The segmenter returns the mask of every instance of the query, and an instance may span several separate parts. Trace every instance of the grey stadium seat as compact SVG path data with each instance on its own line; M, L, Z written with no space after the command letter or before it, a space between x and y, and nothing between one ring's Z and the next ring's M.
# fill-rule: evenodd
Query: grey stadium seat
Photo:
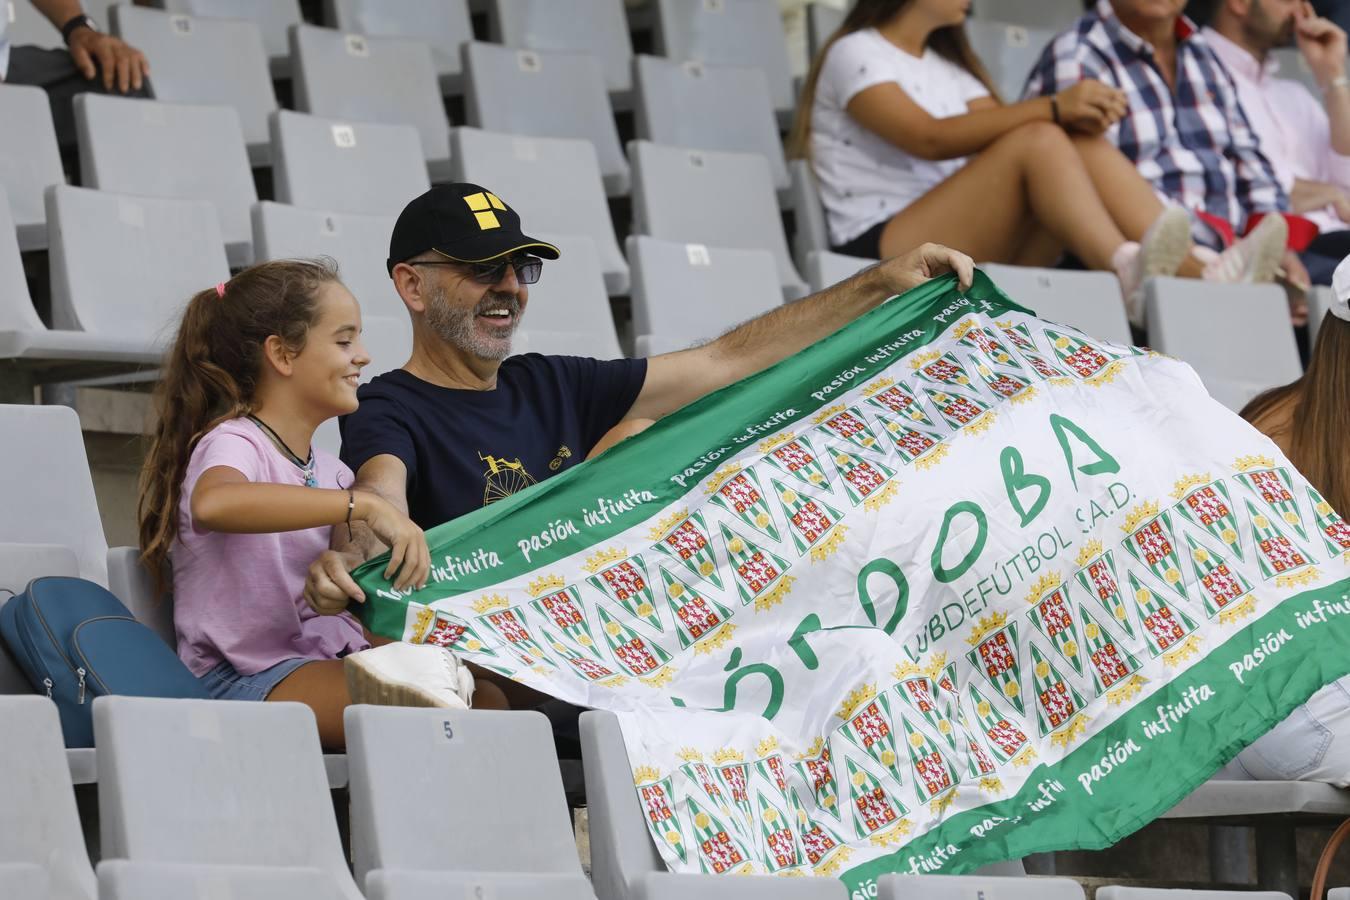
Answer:
M784 124L790 121L795 103L789 60L778 0L657 0L654 38L658 54L677 60L695 60L713 64L752 66L764 70L775 110Z
M1328 890L1327 895L1328 900L1350 900L1350 887L1343 887L1341 888L1333 888Z
M583 711L579 722L588 805L590 812L591 878L598 900L625 900L630 897L666 900L695 896L708 900L779 900L843 899L848 895L841 880L829 878L782 878L767 876L726 877L717 875L679 874L669 873L650 836L638 795L617 716L612 711Z
M396 316L367 315L363 312L361 340L372 361L361 370L360 383L365 384L376 376L401 367L409 360L412 350L412 336L411 323L406 313ZM316 431L313 440L314 445L335 455L339 454L341 445L340 426L336 417L323 422Z
M767 161L758 154L690 150L636 141L630 143L630 157L634 170L634 232L673 241L743 249L765 249L774 254L781 287L788 300L804 295L807 287L790 259Z
M50 880L45 870L38 865L27 863L8 863L0 862L0 895L28 900L48 900L51 896L50 889Z
M843 23L846 12L817 2L807 4L806 13L807 47L809 59L813 61L829 39Z
M551 0L488 0L490 34L493 41L512 48L590 54L600 61L608 90L617 105L622 107L632 88L632 45L623 0L571 0L566 4Z
M54 236L51 252L53 323L59 328L78 329L100 336L142 341L146 346L166 346L173 336L181 310L192 295L227 279L229 272L211 205L199 202L128 196L80 188L62 186L48 189L47 205Z
M1290 895L1279 891L1195 890L1133 887L1114 885L1105 885L1097 888L1096 895L1099 900L1291 900Z
M535 900L539 898L562 900L594 900L594 894L585 880L563 875L536 874L515 876L497 875L487 879L474 878L472 874L410 870L377 870L370 873L365 885L367 900L445 900L450 897L487 898L494 900Z
M300 703L233 703L106 696L94 700L93 713L98 760L101 844L104 858L142 862L318 868L330 878L343 900L362 900L347 868L340 841L313 713Z
M153 89L156 100L176 103L231 106L237 111L252 166L270 165L271 150L267 124L268 115L278 108L261 34L256 24L251 21L198 18L123 4L112 7L112 31L145 54L153 73Z
M830 247L824 210L819 194L814 174L807 159L793 159L788 162L792 198L791 207L794 212L796 226L792 247L796 261L805 267L811 251L830 251Z
M107 860L98 865L99 900L227 900L233 898L252 900L342 900L343 895L323 871L312 867L233 866L135 862L124 860Z
M627 195L630 187L630 170L622 148L599 60L590 55L513 49L479 42L463 44L467 124L487 131L538 137L576 138L592 142L609 196Z
M1315 340L1325 317L1328 313L1334 300L1334 292L1329 286L1313 286L1307 296L1309 311L1309 333L1310 347Z
M1044 28L1057 32L1067 29L1083 14L1084 6L1082 0L980 0L976 18L997 20L1030 27Z
M633 275L632 303L634 332L639 342L638 355L651 355L650 337L659 337L667 346L671 340L686 346L717 337L734 326L781 306L783 299L777 284L775 260L768 251L732 249L666 241L636 234L628 238L627 248Z
M260 29L273 77L280 78L289 77L291 71L288 35L290 27L301 24L302 18L299 0L152 0L151 5L173 12L204 18L221 18L253 21Z
M1055 32L1049 29L1007 24L972 18L965 26L966 32L976 53L986 67L1004 102L1015 102L1020 98L1027 79L1045 46L1054 38Z
M337 262L341 279L360 304L363 317L380 316L406 318L406 310L398 296L385 266L386 250L396 217L391 215L369 215L317 211L266 201L254 205L252 216L256 252L259 260L269 260L326 256Z
M1039 317L1075 327L1087 335L1125 346L1133 344L1118 279L1108 272L1046 269L997 264L983 264L982 268L1000 289L1014 301L1036 313Z
M1288 383L1299 377L1302 371L1284 292L1274 285L1226 285L1176 278L1154 278L1144 286L1150 346L1160 352L1181 359L1193 367L1214 399L1237 412L1260 391Z
M375 869L416 869L455 873L464 885L495 882L498 876L545 875L566 877L570 896L586 897L589 893L576 849L548 718L535 711L482 711L353 705L346 708L345 719L350 764L351 827L353 868L359 880ZM456 896L475 896L461 887Z
M814 251L808 251L805 269L808 283L813 291L819 291L843 281L869 266L876 264L876 260L850 256L829 251Z
M55 705L43 696L0 696L0 860L9 863L26 863L41 867L51 900L94 900L96 894L95 877L88 858L70 776L65 760L62 734ZM6 891L7 898L27 896Z
M639 54L635 64L636 137L658 144L705 150L759 153L767 159L774 187L786 195L790 178L765 76L760 69L743 66L706 65L698 62L681 62Z
M397 125L409 125L417 128L432 181L446 181L449 167L449 123L438 86L430 47L421 40L339 33L330 29L301 25L291 30L291 40L296 110L326 118Z
M534 138L494 133L466 127L452 131L452 152L456 180L480 184L519 212L526 235L536 231L586 235L594 241L600 257L609 294L626 294L629 283L628 265L619 248L594 147L587 141L557 138Z
M0 188L7 192L9 210L17 227L17 238L20 249L25 251L46 249L48 241L43 192L47 186L66 183L46 92L38 87L0 84L0 120L6 124L0 131Z
M422 41L430 46L443 93L459 92L461 75L460 43L474 39L467 0L400 0L396 4L383 0L324 0L325 22L345 32L354 32L372 36L393 37Z
M251 264L253 256L249 210L257 198L238 113L232 108L220 106L196 106L84 93L74 98L75 116L79 136L81 177L86 186L120 193L211 202L216 208L228 258L234 267Z
M521 329L526 336L525 347L534 352L556 352L546 348L564 343L550 336L560 333L575 333L586 338L584 355L604 359L623 357L604 283L604 276L594 242L589 237L574 235L556 235L531 231L530 235L553 244L561 250L559 260L545 260L540 281L529 287L529 301L522 320Z
M274 154L275 198L280 202L309 209L396 216L410 200L431 188L418 130L410 126L354 122L328 119L282 110L270 117Z
M986 866L977 874L960 876L942 875L882 875L877 882L879 900L909 900L919 896L925 900L1084 900L1085 894L1081 884L1069 878L1039 878L1032 880L1020 876L1024 874L1020 861Z

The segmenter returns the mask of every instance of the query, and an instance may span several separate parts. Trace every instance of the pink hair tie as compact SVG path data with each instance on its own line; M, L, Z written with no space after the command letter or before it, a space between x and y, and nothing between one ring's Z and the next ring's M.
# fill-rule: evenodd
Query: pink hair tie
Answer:
M223 282L217 284L215 288L218 297L223 299L225 292L225 283Z

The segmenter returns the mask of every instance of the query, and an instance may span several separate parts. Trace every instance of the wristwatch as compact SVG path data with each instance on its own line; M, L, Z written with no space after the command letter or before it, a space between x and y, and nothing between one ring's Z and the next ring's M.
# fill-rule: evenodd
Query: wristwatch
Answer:
M92 31L98 32L97 24L94 19L86 14L80 14L69 19L60 29L64 42L69 45L71 37L75 31L82 27L88 28Z

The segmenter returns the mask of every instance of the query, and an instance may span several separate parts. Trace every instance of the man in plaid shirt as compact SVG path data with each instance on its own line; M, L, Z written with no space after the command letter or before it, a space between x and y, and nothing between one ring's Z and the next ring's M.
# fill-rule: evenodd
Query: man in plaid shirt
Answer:
M1118 88L1127 98L1130 112L1107 130L1106 137L1128 157L1159 194L1191 210L1198 221L1195 230L1198 243L1217 247L1244 232L1251 214L1287 211L1290 203L1240 106L1232 79L1194 24L1181 13L1186 0L1100 0L1076 24L1049 43L1031 74L1024 94L1029 97L1054 94L1090 77ZM1288 279L1303 286L1309 280L1296 254L1286 251L1282 262Z

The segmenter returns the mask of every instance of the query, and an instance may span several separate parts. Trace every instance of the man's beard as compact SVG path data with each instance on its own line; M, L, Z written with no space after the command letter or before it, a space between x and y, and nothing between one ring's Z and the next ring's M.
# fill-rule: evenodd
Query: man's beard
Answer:
M519 322L520 303L514 293L488 292L472 310L464 309L451 304L445 289L437 287L425 314L425 322L441 339L467 353L489 360L502 361L511 354L511 339ZM511 333L502 338L488 337L476 329L476 316L494 307L508 310L513 316Z

